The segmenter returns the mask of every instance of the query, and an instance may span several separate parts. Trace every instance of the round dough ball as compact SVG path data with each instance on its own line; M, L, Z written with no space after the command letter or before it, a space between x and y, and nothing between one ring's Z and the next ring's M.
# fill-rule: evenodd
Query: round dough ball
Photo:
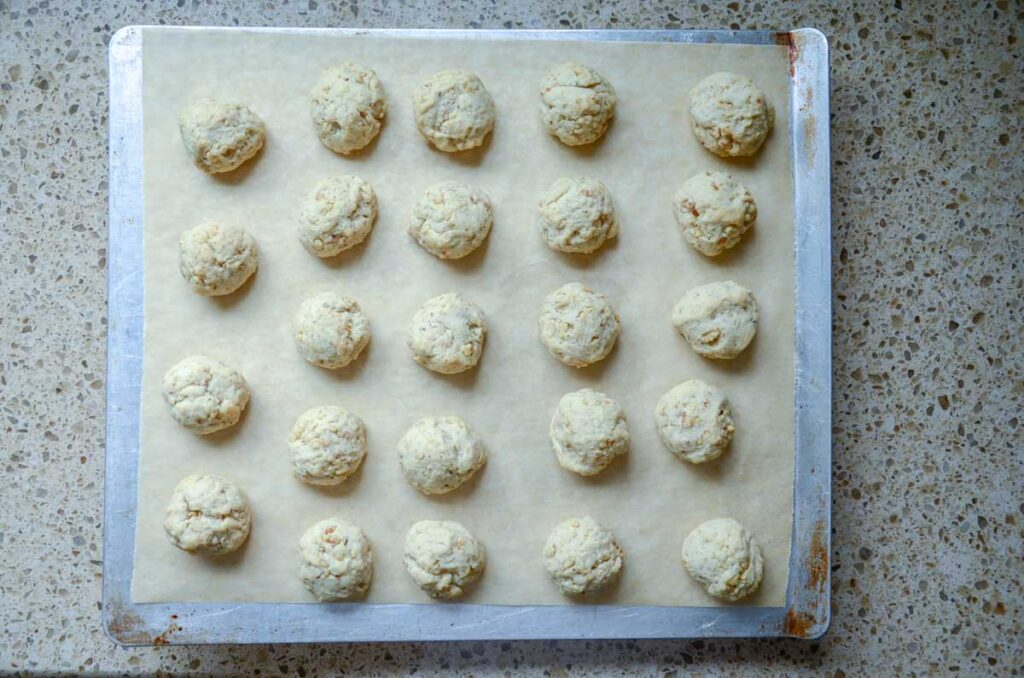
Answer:
M291 430L289 444L294 475L300 480L313 485L335 485L341 483L358 469L367 452L366 430L362 420L339 406L322 406L309 409L297 418Z
M558 289L546 298L539 321L540 338L552 355L568 365L579 368L600 361L610 353L620 332L620 320L606 297L578 283L569 283Z
M257 154L265 142L266 131L264 122L252 109L244 105L219 101L205 97L183 109L179 119L179 129L184 144L196 167L209 174L222 173L232 171Z
M193 356L180 361L168 370L162 379L162 394L165 401L170 407L173 418L181 425L195 433L205 435L230 427L237 423L250 399L250 390L243 376L232 368L217 361L201 356Z
M605 185L598 180L586 177L564 178L555 181L540 198L539 205L539 225L544 240L551 249L564 252L581 253L590 253L598 249L608 239L617 236L619 229L611 197Z
M559 464L564 468L584 476L595 475L609 465L614 459L628 453L630 438L624 411L617 401L598 391L585 388L564 395L560 400L550 424L549 433Z
M418 586L432 597L439 599L452 599L460 596L479 579L485 567L486 555L483 545L459 522L426 520L415 523L407 533L403 553L403 559L406 570Z
M487 236L493 223L493 209L489 198L482 190L454 181L446 181L427 188L413 209L407 229L409 235L424 249L442 259L456 259L466 256L480 246Z
M581 518L572 518L561 523L552 531L545 544L543 553L547 573L562 593L575 595L586 594L602 589L616 579L621 570L623 562L623 552L612 533L588 516Z
M477 365L482 352L487 328L486 318L479 307L463 298L461 294L452 292L429 299L414 315L408 340L408 344L417 363L430 370L443 374L454 374L463 372Z
M165 515L164 528L172 543L182 550L210 555L222 555L235 551L246 541L251 529L251 514L247 500L239 488L229 481L217 475L189 475L181 480L174 489Z
M756 334L758 323L758 312L757 305L750 290L731 281L703 284L687 291L673 309L671 321L694 350L705 357L715 359L732 359L745 349Z
M729 601L737 601L755 592L763 580L763 556L759 545L740 523L730 518L719 518L702 523L687 536L682 547L682 561L687 571L710 595Z
M355 300L345 296L329 292L320 294L303 302L294 318L294 338L301 356L310 363L328 369L345 367L356 359L368 343L371 335L369 321Z
M425 417L414 424L399 442L399 461L407 480L417 489L425 494L444 494L457 488L469 479L486 461L487 452L482 442L463 420L456 416Z
M689 113L691 129L698 140L706 149L722 157L751 156L758 151L774 123L775 111L761 90L748 77L726 72L721 72L707 76L689 92Z
M348 154L361 149L368 145L379 132L387 110L387 100L381 82L373 70L359 64L347 62L323 71L311 92L311 111L313 123L324 146L338 153Z
M415 91L413 102L416 124L421 134L439 150L447 152L461 151L480 146L495 124L496 111L493 99L478 76L474 73L458 69L452 69L438 72L423 80Z
M693 176L684 183L673 198L673 212L686 240L694 249L708 256L715 256L735 246L757 218L757 205L749 191L730 174L722 172L706 171Z
M541 78L540 87L541 109L544 122L549 131L563 143L570 146L589 144L599 139L605 132L614 115L617 98L614 88L601 74L582 64L569 62L554 66Z
M217 222L209 222L185 231L179 239L179 268L183 276L195 292L204 296L219 296L232 293L242 286L257 269L259 261L254 239L245 228Z
M364 595L368 589L372 579L373 559L372 546L360 528L339 518L329 518L316 523L304 532L299 541L299 547L301 560L300 575L304 586L319 600L325 602L345 600Z
M311 253L319 257L332 257L363 242L373 227L378 211L378 203L374 190L368 182L355 175L343 175L326 178L318 182L300 210L299 238L305 248Z
M664 445L674 454L682 460L697 464L718 458L725 450L732 439L735 428L728 400L720 390L700 380L692 379L677 385L662 396L654 409L658 433Z

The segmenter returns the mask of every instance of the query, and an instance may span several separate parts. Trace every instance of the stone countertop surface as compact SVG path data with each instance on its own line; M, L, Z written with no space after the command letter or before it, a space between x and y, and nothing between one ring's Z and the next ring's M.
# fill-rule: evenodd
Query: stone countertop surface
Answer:
M1023 11L1019 3L896 0L803 4L745 0L708 4L629 0L547 3L452 2L444 11L427 2L374 3L272 0L240 6L187 0L177 2L0 0L0 278L0 385L2 484L0 491L0 672L266 672L305 675L321 672L542 675L620 673L976 674L1018 675L1024 665L1024 539L1022 282L1024 157L1021 140ZM834 476L831 631L820 641L614 641L119 648L101 630L101 597L107 234L107 46L112 33L127 24L521 28L694 28L783 29L814 25L828 36L832 51Z

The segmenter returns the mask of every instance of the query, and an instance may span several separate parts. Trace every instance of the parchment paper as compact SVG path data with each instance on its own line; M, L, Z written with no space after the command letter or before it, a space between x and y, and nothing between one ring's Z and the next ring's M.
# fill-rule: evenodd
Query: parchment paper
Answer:
M614 531L626 552L621 583L594 601L619 604L714 605L680 565L680 544L689 530L710 517L735 516L763 545L766 565L764 585L745 605L784 604L792 517L794 296L792 195L785 48L711 45L439 40L148 29L144 34L145 220L145 325L139 492L133 596L135 601L314 602L297 577L297 541L305 527L336 514L361 526L374 546L375 572L367 602L431 602L404 573L400 552L407 528L418 519L458 519L487 545L487 572L466 602L504 604L567 604L543 572L542 545L553 526L567 517L590 514ZM722 69L753 76L777 108L777 126L754 161L723 161L700 148L684 121L686 93L701 77ZM163 511L178 479L197 472L222 474L244 488L255 516L251 537L240 552L218 560L192 556L171 546L162 529ZM366 63L378 72L390 97L387 122L376 142L356 157L343 158L322 147L310 122L308 92L322 69L345 59ZM448 66L477 71L497 102L497 126L484 148L454 156L434 151L420 138L413 124L410 97L420 78ZM621 400L633 435L630 455L594 479L583 479L559 468L547 437L549 419L562 393L592 386ZM732 253L711 261L686 246L671 215L671 197L682 181L699 170L731 170L750 188L759 206L758 224ZM396 441L419 416L460 414L489 447L489 462L473 481L449 496L426 498L406 483L397 462ZM696 356L669 322L670 309L692 285L730 278L753 289L762 314L759 334L750 348L735 361L711 362ZM536 320L545 294L575 279L607 294L622 318L623 332L610 358L588 369L572 370L550 356L537 337ZM204 354L240 369L252 387L253 399L240 426L211 436L196 436L174 423L160 395L160 378L171 365L190 354ZM588 63L609 78L619 94L618 114L605 140L593 146L570 150L545 133L538 111L537 81L548 66L565 59ZM373 184L380 202L380 217L367 243L331 261L318 260L304 251L294 232L300 202L316 180L331 173L357 173ZM676 460L658 441L652 416L656 401L671 386L694 376L720 386L733 402L737 431L729 452L717 462L695 467ZM268 141L258 160L226 177L209 178L193 167L178 136L177 115L190 101L206 94L249 103L267 123ZM495 204L495 225L486 245L463 261L443 263L419 248L404 232L409 209L426 186L448 178L481 186ZM593 257L560 255L546 248L534 223L536 197L555 177L586 174L604 180L613 195L622 234ZM307 407L338 403L364 418L370 450L361 471L336 490L312 488L291 477L286 444L291 424ZM457 289L484 308L491 326L480 368L459 377L437 376L414 363L405 344L407 323L426 298ZM225 299L202 298L189 290L177 269L179 232L214 217L242 224L254 233L260 252L260 270L241 291ZM332 373L304 363L292 342L289 319L303 299L329 289L357 297L372 322L373 338L364 356L349 368Z

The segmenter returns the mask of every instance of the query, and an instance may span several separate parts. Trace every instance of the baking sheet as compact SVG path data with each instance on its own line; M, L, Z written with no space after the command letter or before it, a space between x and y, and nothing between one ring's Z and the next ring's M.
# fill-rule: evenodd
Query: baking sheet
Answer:
M594 600L616 604L715 605L685 574L677 556L684 534L706 518L732 514L757 535L766 553L765 583L747 605L776 606L785 603L793 484L793 221L785 48L769 46L464 41L163 30L144 32L145 332L134 601L312 602L296 576L296 541L304 528L333 513L361 525L375 546L376 568L368 602L428 602L401 568L401 542L410 523L423 518L458 519L486 543L488 572L465 602L504 604L566 604L544 575L540 548L553 525L571 515L590 514L614 530L627 554L621 584ZM700 77L719 69L753 76L777 107L777 127L754 162L725 162L700 149L684 123L685 93ZM220 473L236 481L251 498L254 532L241 552L218 561L192 557L169 546L161 529L163 508L177 479L190 472ZM355 158L340 158L320 145L309 121L307 92L322 68L349 58L377 69L389 94L389 119L377 142ZM423 75L454 65L477 71L499 106L497 129L482 150L453 156L434 151L421 140L411 121L410 92ZM563 392L590 385L621 400L634 440L629 458L595 479L581 479L558 468L547 437L549 415ZM670 196L686 177L705 168L727 168L748 185L759 204L759 223L733 253L712 262L684 245L671 216ZM440 499L422 496L404 482L394 450L400 435L421 415L457 413L479 432L491 450L488 466L463 489ZM754 289L761 309L761 332L746 354L732 363L710 363L691 353L667 317L678 296L692 284L731 278ZM254 391L249 411L239 427L210 437L196 437L174 424L160 399L159 378L171 364L191 353L203 353L240 368ZM226 178L210 178L193 169L177 136L176 115L191 99L208 93L249 102L268 122L268 143L258 161ZM605 140L592 148L567 149L546 135L536 112L536 82L547 65L567 58L588 63L606 75L619 92L618 116ZM692 376L720 385L733 402L738 429L729 454L708 468L686 466L662 449L654 430L652 408L665 389ZM610 187L622 227L621 236L593 258L568 257L547 250L533 226L535 196L556 177L574 174L596 175ZM536 337L536 317L545 294L574 279L607 293L624 321L619 345L605 362L578 372L553 360ZM308 487L291 478L285 443L292 420L310 406L337 403L359 414L368 426L370 452L361 472L336 491ZM317 178L350 171L373 183L382 207L374 232L363 247L326 263L308 255L293 234L299 203ZM462 262L440 262L418 248L404 233L405 216L424 187L449 177L481 186L495 203L495 226L485 247ZM412 362L404 342L407 321L425 299L456 288L483 307L491 327L480 369L455 378L433 375ZM210 217L235 220L251 229L260 246L261 268L251 283L227 300L203 299L189 292L177 271L177 237L182 230ZM375 334L366 355L352 368L331 374L308 365L296 354L288 319L303 298L331 288L356 296L370 317Z

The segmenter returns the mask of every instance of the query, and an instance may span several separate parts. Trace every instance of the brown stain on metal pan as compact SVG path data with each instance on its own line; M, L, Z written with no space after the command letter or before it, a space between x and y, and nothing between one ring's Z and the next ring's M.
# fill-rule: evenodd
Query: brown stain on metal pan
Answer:
M787 610L783 625L783 632L789 636L799 638L809 638L824 631L823 624L827 624L827 615L824 606L826 587L829 581L830 557L825 531L827 529L824 521L817 521L811 537L810 551L804 563L807 574L808 601L813 605L813 609L807 610L792 607Z
M796 67L796 63L799 58L799 53L798 42L792 33L784 31L778 31L773 34L773 39L776 45L788 47L788 52L789 72L791 77L795 76Z

